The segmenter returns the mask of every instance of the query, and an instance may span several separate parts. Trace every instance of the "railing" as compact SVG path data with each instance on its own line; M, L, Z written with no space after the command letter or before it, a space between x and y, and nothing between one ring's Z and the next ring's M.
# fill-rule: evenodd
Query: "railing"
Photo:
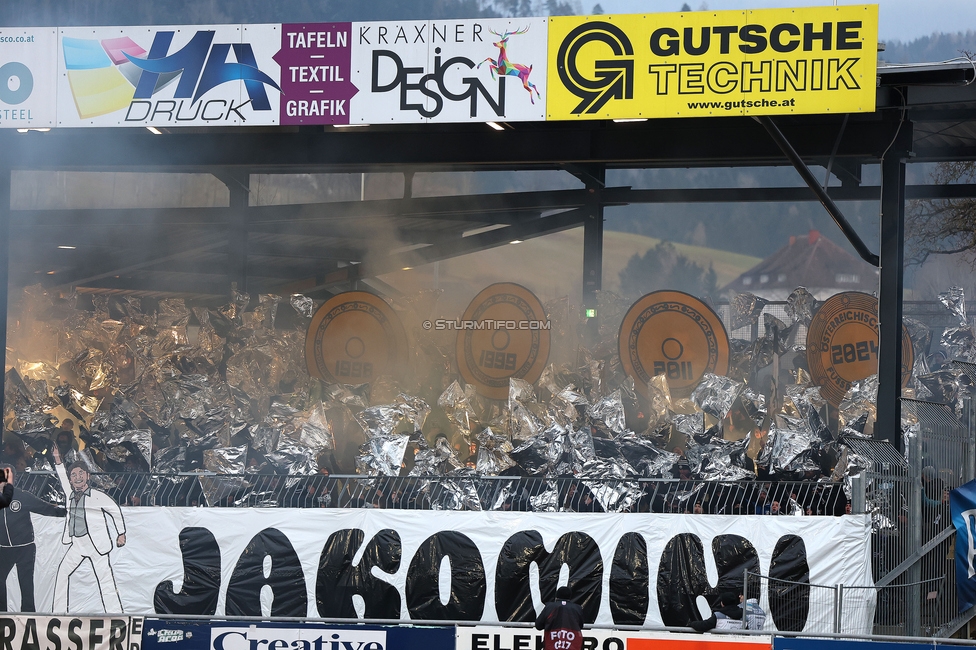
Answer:
M821 634L855 634L864 629L864 622L872 622L872 634L883 636L906 636L914 610L920 612L922 624L922 635L937 636L948 621L952 621L956 615L953 596L954 585L950 572L913 583L905 582L883 586L820 585L788 581L745 572L743 594L751 598L757 598L761 607L768 613L763 629Z
M501 477L476 475L424 477L310 476L285 476L266 474L221 475L204 473L182 474L103 473L91 475L91 484L111 495L119 504L136 506L221 507L361 508L518 511L629 512L708 514L746 514L832 516L844 515L849 502L841 483L745 481L741 482L720 482L693 480ZM17 476L19 486L53 502L64 502L59 482L51 472L31 472Z

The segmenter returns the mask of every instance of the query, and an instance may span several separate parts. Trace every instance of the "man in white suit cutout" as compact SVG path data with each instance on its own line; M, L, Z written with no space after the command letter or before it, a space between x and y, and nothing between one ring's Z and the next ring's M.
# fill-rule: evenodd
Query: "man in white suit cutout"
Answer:
M121 547L126 543L125 526L121 510L118 505L108 494L90 487L88 470L85 466L77 462L70 465L67 471L62 463L59 451L55 446L52 450L56 463L56 470L67 499L66 505L67 511L62 541L68 548L58 568L55 583L53 613L68 613L69 578L86 559L90 561L100 592L105 613L124 613L108 554L113 550L112 526L118 534L113 545Z

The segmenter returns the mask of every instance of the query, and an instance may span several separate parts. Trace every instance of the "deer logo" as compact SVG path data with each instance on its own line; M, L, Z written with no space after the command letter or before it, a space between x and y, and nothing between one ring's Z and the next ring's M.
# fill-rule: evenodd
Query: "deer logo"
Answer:
M497 60L489 57L478 64L477 69L486 62L490 63L490 68L493 80L497 78L496 74L500 76L517 76L525 89L529 92L531 102L534 104L535 96L542 97L535 84L529 81L529 76L533 68L532 64L528 66L510 61L507 54L507 46L510 36L527 33L529 26L514 32L505 31L504 34L500 34L491 29L487 30L500 38L492 45L500 49Z

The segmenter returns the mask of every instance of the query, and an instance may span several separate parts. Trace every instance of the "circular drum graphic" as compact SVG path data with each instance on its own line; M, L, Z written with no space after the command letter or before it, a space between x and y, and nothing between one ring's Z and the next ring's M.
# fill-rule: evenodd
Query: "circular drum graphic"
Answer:
M360 383L369 382L383 375L400 376L405 368L407 359L407 341L404 329L397 315L384 300L368 292L352 291L339 294L326 301L315 313L307 331L305 350L306 361L309 374L332 383Z
M821 387L821 395L834 406L838 406L846 394L852 382L863 379L878 372L879 335L878 328L878 298L869 294L858 292L843 292L830 297L820 307L810 324L807 339L807 361L813 382ZM905 386L909 378L914 358L912 343L907 330L902 326L902 381Z
M625 372L634 379L639 390L645 392L648 381L655 375L666 375L671 393L678 397L688 397L706 372L724 376L729 370L729 342L727 333L720 318L710 307L691 295L677 291L656 291L644 296L634 303L622 321L618 341L619 353Z
M475 385L479 394L492 399L508 398L510 378L515 377L533 383L538 380L548 360L550 348L550 334L549 323L542 304L534 294L526 288L514 283L496 283L483 290L472 300L460 320L454 323L457 328L456 355L460 373L466 382Z

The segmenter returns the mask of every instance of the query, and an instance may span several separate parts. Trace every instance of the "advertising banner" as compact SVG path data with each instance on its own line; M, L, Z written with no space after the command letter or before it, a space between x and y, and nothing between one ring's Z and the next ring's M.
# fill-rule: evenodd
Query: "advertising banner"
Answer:
M706 11L583 17L554 17L549 19L549 67L553 72L547 100L547 120L606 119L869 112L874 111L878 14L876 5L865 5L747 11Z
M950 510L952 522L956 531L955 546L955 570L959 612L964 612L976 605L976 568L973 563L976 556L976 481L971 481L950 491Z
M141 650L142 643L143 621L142 617L128 617L122 616L104 617L36 616L26 615L22 616L0 616L0 640L6 650L59 650L63 648L74 650Z
M193 621L146 618L143 636L144 650L254 650L258 648L272 650L385 650L392 648L399 650L454 650L454 627L428 627L372 626L366 625L346 626L315 623L298 623Z
M937 644L929 643L912 643L873 641L860 641L822 638L814 639L775 637L773 641L773 650L919 650L926 648L931 650Z
M583 629L583 650L771 650L771 636L708 635L655 632L623 631L608 629ZM456 650L537 650L543 647L543 632L525 628L508 628L497 626L486 626L466 627L458 626L457 632Z
M60 28L58 38L58 126L147 127L269 125L279 123L279 66L273 58L281 41L281 25L221 25L217 26L89 27Z
M706 11L602 16L246 25L35 28L0 28L0 128L65 126L130 127L309 125L494 122L870 112L875 109L878 6L859 5L747 11Z
M280 121L281 125L350 124L350 100L358 91L351 78L351 23L282 24L280 50L274 57L281 67Z
M53 28L12 28L0 27L0 128L53 128L56 122L57 30Z
M544 18L352 23L352 53L353 83L359 91L351 102L353 123L376 124L432 122L544 121L545 117L547 22Z
M823 629L832 613L803 608L805 584L871 585L867 516L809 517L471 512L324 509L118 508L106 494L92 487L85 507L100 509L88 515L87 535L69 532L70 517L32 515L37 558L31 557L33 602L41 611L155 613L182 615L357 617L407 620L532 621L563 579L577 592L587 622L608 625L684 625L697 613L697 596L740 589L744 569L801 583L787 598L778 593L756 593L769 616L765 626L788 625L790 629ZM8 576L7 608L15 611L21 602L17 581ZM874 606L856 607L862 630L870 630Z

